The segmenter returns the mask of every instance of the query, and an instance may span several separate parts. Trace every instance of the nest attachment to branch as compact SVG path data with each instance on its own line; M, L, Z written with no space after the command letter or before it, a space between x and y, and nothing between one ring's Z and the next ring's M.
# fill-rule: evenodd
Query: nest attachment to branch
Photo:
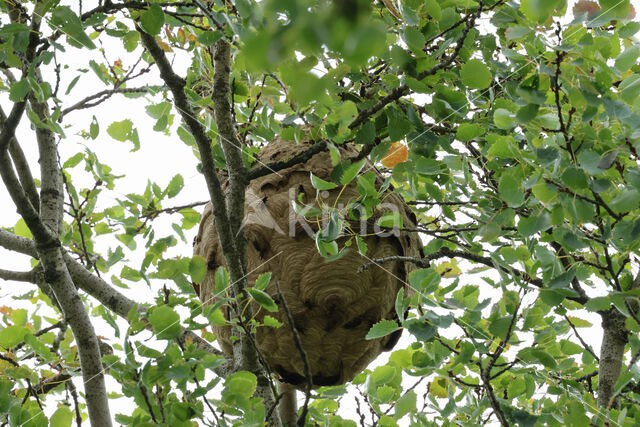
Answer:
M359 272L359 267L373 259L398 255L419 256L420 244L415 234L396 231L392 236L388 231L375 233L374 225L381 216L393 210L402 218L404 228L415 229L415 217L400 197L388 190L380 197L383 203L365 222L351 221L351 230L361 234L367 247L366 256L360 255L354 243L340 259L329 262L321 256L309 231L314 232L323 225L297 217L291 201L311 205L344 206L361 198L354 179L349 185L318 194L311 184L310 173L327 181L331 181L332 163L328 152L320 152L306 162L252 181L246 190L246 206L243 227L247 242L247 262L248 282L251 286L261 273L272 272L271 282L266 290L280 307L278 313L268 313L255 303L254 311L256 320L261 322L265 314L275 317L283 324L280 328L262 326L257 329L256 338L260 351L272 370L285 382L303 388L305 383L303 359L296 347L275 284L277 280L293 319L307 356L314 386L335 385L349 381L383 351L390 350L399 339L400 332L378 339L366 340L365 336L373 324L383 319L397 319L394 304L398 290L406 286L408 269L413 267L402 262L392 261ZM207 260L209 270L199 290L200 299L207 305L215 304L214 275L217 268L226 264L215 226L211 205L205 208L193 251ZM299 144L277 140L266 146L258 160L264 164L287 160L309 149L310 143ZM232 330L230 325L213 327L224 351L230 354ZM354 159L358 154L355 149L340 147L341 159ZM371 169L376 177L376 187L380 188L384 180L371 164L366 164L364 170ZM340 248L348 240L347 236L338 238Z

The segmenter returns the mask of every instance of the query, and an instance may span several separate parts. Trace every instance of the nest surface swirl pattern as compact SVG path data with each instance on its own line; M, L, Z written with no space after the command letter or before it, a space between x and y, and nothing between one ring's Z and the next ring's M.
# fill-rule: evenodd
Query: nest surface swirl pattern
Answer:
M315 386L340 384L349 381L383 351L391 349L399 338L399 333L373 340L366 340L365 336L373 324L383 319L397 318L394 306L397 293L405 284L410 265L394 261L359 271L359 267L372 259L397 255L418 256L420 246L416 234L399 232L387 237L373 234L373 227L364 239L368 249L365 257L361 256L353 244L342 258L329 263L319 254L313 238L308 235L308 230L317 231L319 225L297 217L290 203L303 193L303 203L313 205L317 194L310 181L310 173L329 181L332 169L329 152L321 152L306 162L252 181L247 188L244 227L247 243L247 260L248 282L251 286L262 272L272 272L271 282L266 290L280 307L278 313L268 313L256 304L254 310L258 322L267 314L274 316L283 324L280 328L260 326L255 336L261 353L282 381L302 387L305 383L302 358L295 346L275 285L277 281L291 313L306 353ZM209 270L199 289L200 298L206 304L214 304L215 269L226 264L215 228L212 209L209 204L204 211L193 252L205 258ZM264 163L287 160L309 148L309 143L298 144L277 140L267 145L260 156L260 161ZM415 228L415 218L400 196L388 191L382 195L386 208L374 212L368 223L372 224L393 205L402 218L404 228ZM340 187L322 194L322 202L332 206L360 199L355 180L345 188ZM232 351L230 325L213 327L222 348L229 355ZM354 159L358 152L354 149L340 147L341 157ZM384 180L373 168L378 188ZM290 232L290 224L295 224L295 230ZM339 238L340 247L346 238Z

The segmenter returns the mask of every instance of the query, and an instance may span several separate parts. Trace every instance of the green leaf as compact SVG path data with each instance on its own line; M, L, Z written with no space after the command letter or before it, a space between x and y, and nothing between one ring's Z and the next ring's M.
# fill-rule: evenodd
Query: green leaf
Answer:
M558 196L558 191L556 187L543 181L539 181L530 189L534 196L543 203L547 204L553 202Z
M107 128L107 133L113 138L118 141L124 142L125 141L130 141L133 143L134 147L133 151L135 151L139 148L140 144L138 135L137 130L133 127L133 123L130 119L125 119L125 120L114 122Z
M510 400L524 393L527 389L526 382L524 378L516 378L509 382L507 389L507 393Z
M500 179L498 188L501 196L508 206L514 208L519 207L524 201L524 193L521 187L521 183L517 179L510 175L504 174Z
M411 26L407 26L404 30L404 39L407 45L414 53L419 54L424 53L422 50L425 46L426 41L424 35L416 28Z
M461 68L460 73L463 83L468 87L474 89L484 89L490 86L492 79L492 74L488 67L482 61L475 59L471 59L464 64Z
M516 117L520 123L527 123L535 118L536 118L540 105L531 103L527 105L520 108L516 114Z
M202 256L194 255L191 259L189 265L189 272L194 283L202 283L206 275L208 269L206 260Z
M166 190L168 197L171 198L175 197L182 189L184 185L184 180L182 176L183 175L177 174L172 178L167 187Z
M132 52L139 46L140 34L136 31L129 31L122 37L122 41L126 51L128 52Z
M376 131L375 124L371 121L367 121L361 126L356 135L355 140L355 144L369 144L374 142L376 135Z
M149 313L148 319L154 330L158 339L170 339L177 338L180 334L181 330L180 319L179 315L168 305L163 305L152 308Z
M633 189L624 189L622 193L615 197L609 204L610 207L614 212L619 213L628 212L633 210L638 209L640 201L640 191Z
M124 142L128 140L131 132L133 128L133 123L129 118L124 120L111 123L107 129L107 133L113 138L118 141Z
M360 172L366 163L366 159L362 159L348 166L340 178L340 184L346 185L350 183Z
M494 113L493 120L494 118L494 124L500 129L509 130L515 126L515 115L508 110L502 108L498 108Z
M94 141L97 137L99 133L99 124L95 116L96 115L94 115L90 124L89 135Z
M596 312L601 311L605 311L609 309L611 305L611 301L609 297L605 296L600 297L593 297L585 304L585 308L589 311Z
M575 269L570 269L570 270L560 274L551 279L547 285L547 287L552 289L563 288L567 288L570 282L574 279L575 275Z
M401 329L402 329L395 321L391 320L383 319L372 326L365 338L367 340L372 340L381 338Z
M67 6L57 6L53 12L49 21L49 24L60 29L67 37L67 41L72 45L78 47L86 47L90 49L96 48L94 44L90 38L85 34L82 22L78 16Z
M416 411L417 407L416 408L417 397L416 393L412 390L410 390L397 400L395 406L395 413L394 415L397 420L407 414L412 413Z
M223 397L223 401L227 395L238 395L248 397L253 395L257 387L257 378L253 373L245 371L238 371L227 376L224 384Z
M442 277L432 267L415 270L409 273L408 279L412 287L417 291L423 293L430 293L435 291L440 283Z
M155 35L159 34L161 29L164 24L164 13L162 9L159 5L152 4L148 9L141 14L140 21L140 25L143 30L147 33L151 35Z
M631 5L629 0L598 0L602 10L601 14L610 20L618 18L626 18L629 14Z
M14 226L13 230L16 235L22 237L29 238L27 239L31 239L33 238L32 234L30 230L26 224L23 218L20 218Z
M387 403L391 401L395 395L395 388L388 385L384 385L377 388L375 395L380 402L383 403ZM384 424L380 424L381 426ZM390 424L385 424L388 425Z
M586 320L573 316L567 316L568 318L571 322L577 328L589 328L593 326L592 323Z
M47 362L51 362L55 360L57 356L50 350L48 346L33 335L29 333L27 333L24 338L24 342L31 347L38 356L43 360Z
M255 288L246 288L247 291L251 297L269 312L278 312L278 307L274 300L272 299L270 295L263 291L259 289Z
M13 347L22 342L25 336L29 332L26 328L22 326L10 325L0 330L0 347L5 349L9 349Z
M615 60L615 67L621 72L625 71L632 67L636 62L640 53L640 46L636 45L632 45L624 50Z
M267 315L266 314L263 318L263 324L266 326L273 328L280 328L283 324L277 319L271 316Z
M456 137L459 141L466 142L470 141L479 136L485 133L485 129L481 125L474 123L463 123L458 126L456 133Z
M426 10L428 13L434 20L439 21L442 17L442 10L437 0L425 0Z
M568 187L573 190L579 190L588 188L588 183L586 174L581 170L577 168L573 167L568 167L562 175L561 178L564 184Z
M557 366L556 359L547 352L543 350L537 349L532 349L531 353L542 365L549 369L555 369Z
M508 329L512 321L512 317L510 316L505 317L497 318L492 321L489 326L489 331L495 336L501 339L505 339L508 332Z
M522 0L520 9L527 19L532 20L530 21L541 23L547 20L557 8L561 7L566 4L563 0Z
M337 187L337 184L323 180L312 173L310 173L310 178L312 185L315 189L320 191L327 190L331 190Z
M584 350L583 347L571 341L567 340L561 340L560 344L560 348L564 354L570 355L583 353Z
M9 95L9 99L14 102L18 102L23 100L27 95L31 89L29 83L26 79L24 79L19 81L12 84L10 90Z
M429 385L429 393L436 397L443 399L448 397L448 388L450 383L448 378L444 377L436 377Z
M379 218L377 222L379 226L383 228L394 229L401 229L403 226L403 220L402 215L398 212L393 212L387 213L383 215Z
M264 291L268 286L270 282L272 275L271 271L266 273L260 274L257 279L255 284L255 288Z
M202 44L208 46L212 46L225 35L219 31L205 31L198 36L198 41Z
M406 308L404 302L404 288L400 288L396 296L396 300L394 305L396 313L398 317L401 321L404 320L405 316L405 310Z
M549 213L544 211L538 215L533 215L527 218L521 218L519 222L517 227L519 234L524 237L528 237L536 233L546 229L551 226L551 219Z
M52 415L49 421L49 427L69 427L72 425L73 417L73 412L69 407L64 405L60 405Z

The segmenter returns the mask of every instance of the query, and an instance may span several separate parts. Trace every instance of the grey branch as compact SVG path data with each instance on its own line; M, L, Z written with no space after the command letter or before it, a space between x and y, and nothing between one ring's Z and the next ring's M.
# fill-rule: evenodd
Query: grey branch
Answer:
M35 276L33 271L16 271L10 270L0 269L0 279L7 281L15 281L20 282L35 283Z
M99 342L90 318L74 284L64 261L61 245L49 245L47 240L41 241L37 234L32 230L36 243L37 252L44 270L44 281L50 285L77 342L88 410L92 424L108 427L112 425L101 357ZM41 187L40 210L37 222L42 224L57 242L63 222L63 204L64 200L62 174L58 162L58 154L55 137L51 130L38 127L35 132L38 145L40 158ZM51 121L48 107L44 102L40 102L31 93L29 98L32 109L42 122ZM35 74L37 79L41 80L39 71L36 67ZM22 196L18 199L11 195L17 206Z
M152 88L161 86L151 86L127 88L117 87L119 88L108 89L98 92L79 101L73 105L62 110L59 120L61 120L66 115L74 111L93 107L105 101L116 94L146 93L152 90Z
M607 410L615 405L615 399L614 390L616 382L620 375L625 347L629 338L628 333L625 327L625 316L616 309L612 308L605 312L600 312L602 320L603 336L601 345L599 365L597 402L600 409Z
M211 142L203 126L195 116L184 92L185 81L174 72L165 54L153 37L138 28L144 46L154 59L159 70L161 77L173 95L174 99L174 104L190 132L196 141L201 159L203 172L207 185L208 192L212 202L216 228L219 234L222 248L229 268L231 277L235 281L243 276L242 265L236 251L235 242L226 213L227 211L225 196L218 176L217 176L211 148Z

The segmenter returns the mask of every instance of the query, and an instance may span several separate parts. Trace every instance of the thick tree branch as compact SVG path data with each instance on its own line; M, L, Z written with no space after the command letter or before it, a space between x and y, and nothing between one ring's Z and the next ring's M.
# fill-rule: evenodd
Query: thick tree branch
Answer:
M14 135L9 142L9 151L20 182L31 203L34 207L39 206L39 195L28 163L25 155L17 140ZM1 107L0 110L0 125L4 128L7 118Z
M233 345L234 364L237 369L244 369L254 372L258 378L258 389L256 393L264 399L265 405L272 405L277 394L275 387L272 391L268 385L271 384L269 369L260 352L256 341L244 324L243 317L253 318L253 307L248 303L248 296L245 291L246 281L246 253L245 249L246 243L242 225L245 209L245 195L247 182L247 172L242 159L242 148L236 134L236 126L233 116L230 98L231 44L224 38L216 42L213 57L214 72L213 79L213 87L214 115L221 147L224 155L229 176L229 188L226 195L226 213L231 232L235 238L233 243L236 268L241 275L236 277L231 271L233 293L239 300L238 305L243 307L243 313L234 310L245 333ZM280 417L274 414L273 422L276 426L281 424ZM224 252L228 263L230 253ZM220 236L220 226L216 224L217 231Z
M7 281L12 281L32 283L36 283L36 279L33 271L16 271L10 270L0 269L0 279Z
M95 275L66 252L63 257L75 285L97 300L116 314L126 320L131 310L136 306L135 302L119 292L101 278ZM37 258L35 243L31 240L0 230L0 244L3 248ZM222 356L222 353L199 336L191 331L183 330L179 339L184 342L190 341L210 353ZM215 372L224 377L228 369L225 367Z
M136 305L136 303L119 292L101 278L93 274L81 264L72 258L69 254L65 254L64 257L68 269L76 285L119 316L127 320L130 312ZM191 331L183 329L179 338L180 342L194 342L199 347L213 354L222 355L221 352L213 347L206 341ZM227 371L226 367L216 371L217 374L223 376Z
M95 425L111 426L112 420L110 414L98 339L88 314L65 264L60 244L51 245L46 241L42 242L35 232L31 230L37 244L37 252L44 268L44 280L51 287L77 342L88 410L91 421ZM57 147L52 130L36 127L36 136L40 157L41 186L40 215L36 216L38 224L42 224L57 241L62 224L64 200L62 182L62 173L59 167ZM48 107L31 95L29 98L34 112L42 122L50 121ZM20 192L14 190L12 196L15 204L21 209L20 203L30 202L22 199L23 193L16 197ZM41 81L37 67L34 72Z
M227 194L227 215L232 228L232 232L236 239L236 255L240 256L244 265L244 236L240 229L244 216L244 211L246 183L246 169L243 163L242 154L242 148L236 134L230 100L231 45L223 39L216 43L213 58L214 65L213 88L214 114L220 143L226 160L226 164L229 174L229 190Z
M625 317L616 308L612 308L607 311L599 313L602 319L603 334L600 352L597 399L598 407L602 409L608 409L615 405L614 398L614 388L621 371L625 347L628 341L628 332L625 326Z
M161 77L174 96L174 104L195 140L197 144L201 159L203 172L212 204L216 227L231 276L234 281L244 276L241 260L237 255L234 236L227 215L226 201L219 177L217 176L211 146L211 142L203 126L195 116L184 92L185 81L174 72L164 52L157 43L154 38L138 27L144 46L154 59L159 70Z
M30 201L33 206L39 206L40 200L38 192L30 168L23 151L16 139L14 137L9 144L9 151L21 185Z

